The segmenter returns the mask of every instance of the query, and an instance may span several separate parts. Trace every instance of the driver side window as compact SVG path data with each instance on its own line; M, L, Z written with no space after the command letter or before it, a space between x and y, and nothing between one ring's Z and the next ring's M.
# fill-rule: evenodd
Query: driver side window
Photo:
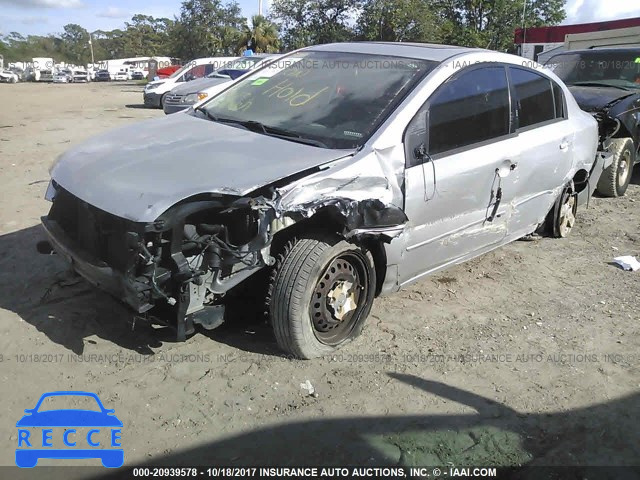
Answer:
M425 152L432 156L444 155L453 151L509 135L511 130L511 109L506 70L503 66L492 65L463 71L450 78L436 90L410 123L405 134L405 144L406 166L410 167L422 163Z

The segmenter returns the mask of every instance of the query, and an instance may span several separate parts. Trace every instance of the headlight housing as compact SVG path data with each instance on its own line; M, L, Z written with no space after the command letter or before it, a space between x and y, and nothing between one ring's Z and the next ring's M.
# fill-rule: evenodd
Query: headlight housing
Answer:
M199 102L208 97L208 94L204 92L200 92L196 93L190 94L185 97L184 98L183 102L189 104L194 104Z
M158 87L160 85L158 84L147 84L145 87L145 91L149 91L154 89Z

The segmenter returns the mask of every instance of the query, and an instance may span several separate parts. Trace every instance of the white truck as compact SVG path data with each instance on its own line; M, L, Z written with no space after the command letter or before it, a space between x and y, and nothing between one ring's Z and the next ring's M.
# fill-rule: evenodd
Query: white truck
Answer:
M55 74L55 63L53 58L47 57L34 57L26 69L28 79L33 81L52 82Z

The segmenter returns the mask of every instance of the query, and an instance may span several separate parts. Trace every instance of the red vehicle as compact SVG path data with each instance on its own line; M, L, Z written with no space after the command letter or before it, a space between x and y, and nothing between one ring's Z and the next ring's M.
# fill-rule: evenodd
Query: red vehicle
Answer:
M161 79L169 77L172 74L176 71L182 67L179 65L170 65L172 66L165 67L157 70L157 76Z

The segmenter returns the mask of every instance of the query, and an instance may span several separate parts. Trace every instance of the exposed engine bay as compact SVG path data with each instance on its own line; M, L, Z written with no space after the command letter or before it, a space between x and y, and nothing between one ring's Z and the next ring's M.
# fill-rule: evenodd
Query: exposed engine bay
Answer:
M111 214L86 203L52 181L51 187L56 191L49 194L53 203L49 215L42 220L57 253L78 255L94 268L89 272L78 262L71 261L73 267L93 284L108 291L131 307L140 316L150 321L162 323L175 328L180 341L194 331L194 324L200 324L206 329L214 329L224 322L224 295L262 268L275 265L276 260L271 253L272 240L276 233L315 213L337 225L342 225L344 236L372 235L392 238L387 226L393 230L406 220L404 213L395 207L387 207L379 201L361 202L335 199L282 214L278 205L279 194L272 188L264 190L265 196L237 197L214 194L202 194L179 203L150 223L134 222Z

